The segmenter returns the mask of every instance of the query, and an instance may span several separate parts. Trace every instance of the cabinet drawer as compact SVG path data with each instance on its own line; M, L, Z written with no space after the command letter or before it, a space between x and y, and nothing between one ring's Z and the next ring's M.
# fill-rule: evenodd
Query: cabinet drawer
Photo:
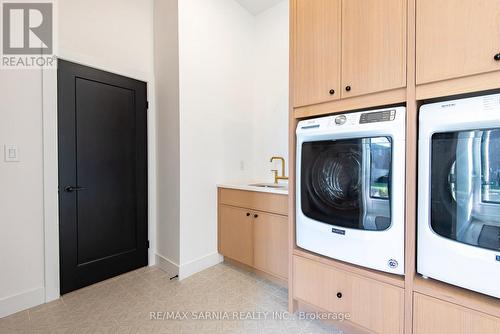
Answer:
M403 289L384 283L369 279L298 256L293 256L293 273L294 277L293 292L295 298L330 312L340 312L349 313L351 322L376 333L392 334L403 333L404 305L404 294Z
M233 189L219 188L219 203L227 205L246 208L261 211L274 213L284 215L288 215L288 196L284 195L260 192L237 190Z
M463 307L421 294L415 292L414 297L414 334L441 334L445 333L464 334L496 334L500 333L500 319Z

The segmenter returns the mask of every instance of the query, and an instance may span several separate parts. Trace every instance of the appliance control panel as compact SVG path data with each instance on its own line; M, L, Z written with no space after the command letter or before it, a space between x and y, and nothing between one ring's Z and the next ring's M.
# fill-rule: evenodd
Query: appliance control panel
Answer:
M372 112L365 113L361 114L360 120L359 122L360 124L371 123L381 122L394 121L396 115L396 111L397 110L393 109L392 110L388 110Z
M297 132L313 132L324 131L328 129L335 128L343 129L343 131L353 128L357 129L361 125L365 125L369 128L371 123L375 127L377 123L381 123L402 120L404 121L404 117L399 117L401 110L401 115L404 111L401 107L388 109L374 110L362 112L357 112L333 115L312 119L300 121L297 127ZM386 128L392 125L386 124Z
M335 116L331 116L332 118L330 123L329 126L334 127L346 125L353 126L357 125L359 122L360 114L358 113L350 113L346 114L343 114Z

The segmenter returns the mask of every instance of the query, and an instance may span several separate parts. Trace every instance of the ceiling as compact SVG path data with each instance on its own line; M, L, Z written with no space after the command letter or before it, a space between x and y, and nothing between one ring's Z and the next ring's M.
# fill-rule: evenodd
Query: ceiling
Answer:
M250 12L255 15L256 15L272 7L283 0L235 0L239 3Z

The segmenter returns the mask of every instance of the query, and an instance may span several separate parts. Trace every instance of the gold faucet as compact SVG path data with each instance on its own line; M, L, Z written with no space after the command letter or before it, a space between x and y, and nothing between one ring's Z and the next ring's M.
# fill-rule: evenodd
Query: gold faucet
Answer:
M288 180L288 177L285 176L285 159L282 157L277 156L273 156L270 160L271 164L274 160L280 160L282 163L282 172L280 177L277 170L273 169L274 170L270 170L274 173L274 183L277 184L279 180Z

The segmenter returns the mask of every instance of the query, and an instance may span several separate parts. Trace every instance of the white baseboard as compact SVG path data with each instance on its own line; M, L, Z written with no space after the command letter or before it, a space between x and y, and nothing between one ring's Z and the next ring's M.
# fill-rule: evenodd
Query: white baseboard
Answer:
M0 319L7 316L18 312L45 303L45 292L43 287L23 292L19 294L3 298L0 299Z
M169 259L162 256L163 255L156 254L156 265L161 269L166 272L169 276L169 277L173 277L179 274L179 265Z
M179 267L179 280L182 280L190 276L222 262L223 258L219 253L215 252L214 253L207 255L195 260L189 262L185 264L181 264Z

